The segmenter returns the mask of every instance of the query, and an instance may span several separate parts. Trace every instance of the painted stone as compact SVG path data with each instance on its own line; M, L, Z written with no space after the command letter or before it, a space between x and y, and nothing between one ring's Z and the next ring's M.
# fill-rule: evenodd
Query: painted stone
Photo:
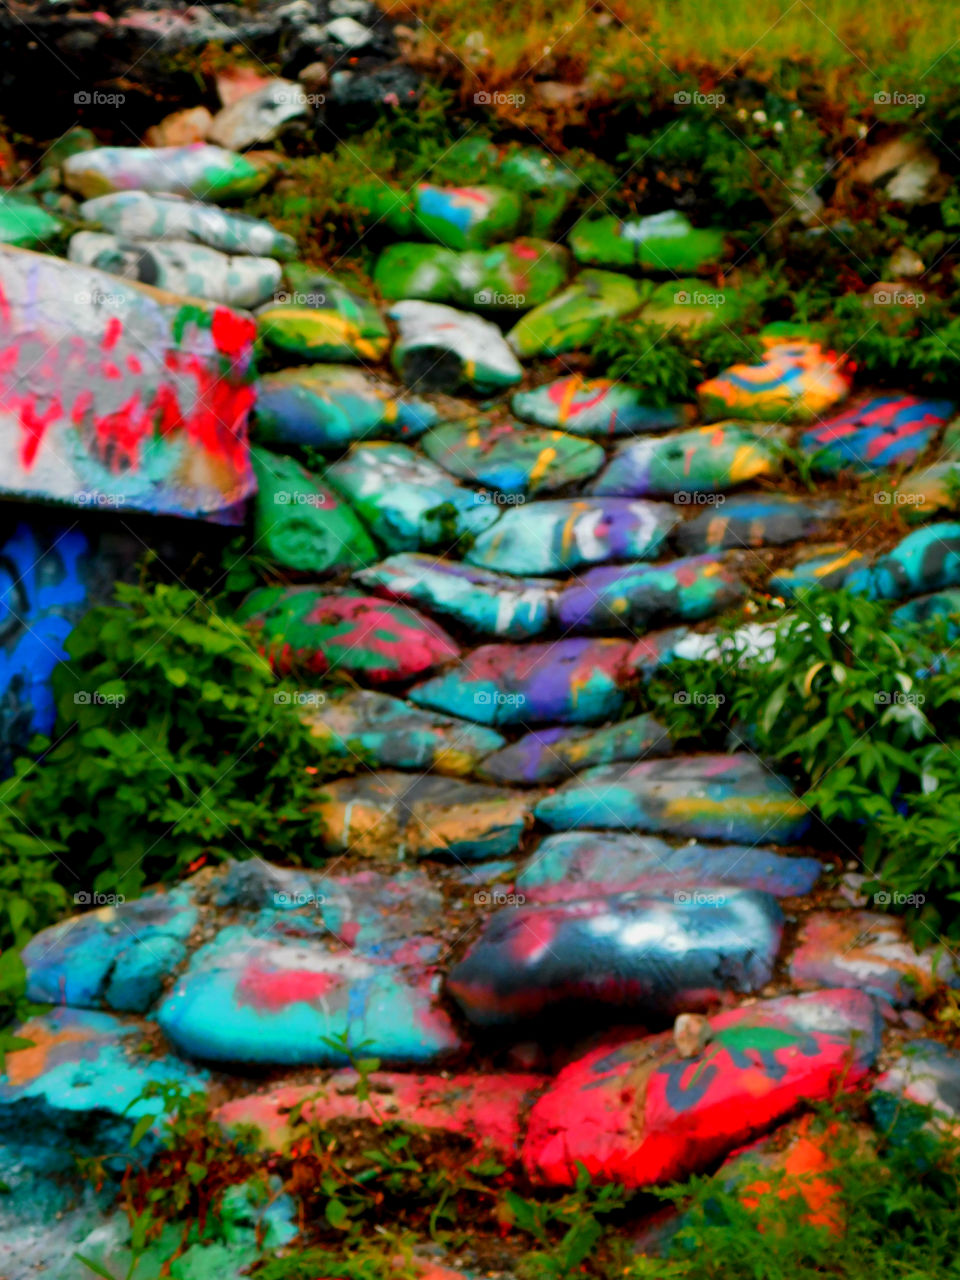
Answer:
M890 552L870 564L854 570L847 579L844 589L873 599L900 599L909 595L926 593L960 585L960 522L940 522L927 525L910 533Z
M287 356L303 361L380 361L386 354L390 344L389 330L375 305L366 298L329 277L320 275L306 278L309 286L278 296L277 301L262 308L257 314L259 336L270 347Z
M708 1168L724 1155L784 1120L802 1104L830 1098L837 1089L855 1089L871 1067L880 1046L880 1022L872 1000L860 991L838 990L762 1001L710 1018L711 1039L702 1053L684 1060L675 1050L671 1033L596 1049L563 1069L532 1109L522 1156L525 1171L535 1184L574 1186L581 1162L595 1181L618 1182L630 1188L668 1182Z
M257 589L248 596L235 617L262 633L264 647L278 675L299 670L317 675L336 670L375 684L410 679L459 656L458 646L435 622L404 606L385 604L382 600L352 592L333 595L311 586L295 587L274 586Z
M834 405L846 397L849 387L849 379L841 372L842 360L832 353L824 353L815 342L782 343L777 339L769 339L760 364L736 364L721 374L700 384L698 394L702 412L707 420L724 419L732 416L771 422L805 423L819 418Z
M434 241L452 250L477 249L508 240L519 230L522 209L519 197L515 192L496 186L445 188L426 183L419 184L407 193L389 186L379 179L375 183L363 184L356 189L353 207L368 214L367 226L381 222L401 238L420 237Z
M960 1122L960 1054L937 1041L922 1039L906 1043L890 1068L877 1079L870 1105L885 1129L899 1118L904 1101L933 1111L933 1121L945 1124L955 1133Z
M557 584L552 579L511 577L427 554L400 553L357 573L355 577L364 587L425 608L431 613L455 620L474 634L513 640L524 640L539 635L547 628L558 592Z
M305 706L302 715L322 754L352 760L358 758L375 769L424 770L455 776L473 773L481 760L506 745L503 737L491 729L417 708L401 700L378 692L359 690L316 707Z
M802 541L816 537L828 531L830 521L842 514L842 504L829 500L814 501L783 494L758 495L748 494L727 498L721 507L704 509L696 516L685 521L673 534L673 539L679 548L687 554L738 547L756 547Z
M891 622L900 626L932 623L945 618L951 621L947 632L953 639L960 631L960 589L956 588L914 598L892 611Z
M282 270L279 263L270 258L230 257L209 247L171 240L152 244L121 239L110 234L82 231L71 236L68 253L69 260L79 265L96 268L122 278L139 281L183 296L200 298L233 307L250 308L260 305L274 294L281 282Z
M582 184L580 177L555 156L537 147L519 147L507 151L500 162L498 176L502 184L523 193L524 216L531 233L536 236L555 236L564 213Z
M452 1023L438 1002L439 978L433 966L438 946L428 940L413 938L376 949L376 955L340 949L326 943L272 932L267 939L238 925L221 929L214 940L198 952L159 1010L158 1019L167 1037L183 1053L200 1061L281 1065L346 1065L348 1058L340 1046L341 1040L392 1065L440 1062L457 1051L461 1043Z
M62 167L64 182L69 190L87 199L114 192L131 190L180 195L214 202L245 198L259 191L272 176L273 162L261 156L242 156L215 146L200 143L181 147L142 148L130 147L101 147L75 153L64 160Z
M876 397L854 409L824 422L804 433L800 442L800 449L812 458L817 471L834 473L846 468L873 473L877 468L909 465L916 461L954 411L955 403L945 400L925 400L909 395Z
M187 939L199 916L186 891L179 888L169 893L152 893L138 900L107 906L70 918L35 935L21 953L27 972L27 996L31 1001L87 1008L105 1008L120 1012L145 1012L160 995L164 979L185 959Z
M518 424L504 412L436 426L425 436L420 444L427 456L453 475L472 483L491 487L505 494L530 496L549 492L591 478L605 462L605 453L600 445L562 432Z
M61 233L63 225L61 220L46 210L37 202L0 192L0 243L27 249L42 248Z
M510 1025L573 1005L599 1004L628 1010L639 1019L710 1007L727 992L750 993L770 981L782 934L782 914L773 896L724 886L702 886L674 897L632 892L549 905L512 907L498 911L447 976L446 989L472 1024L483 1027Z
M454 544L466 534L477 535L499 519L501 508L470 489L461 487L441 468L405 445L375 442L354 446L348 456L331 466L325 474L325 481L347 500L390 552L427 550Z
M695 621L720 611L740 599L746 592L745 585L719 556L708 554L671 561L658 565L599 566L581 575L561 594L555 609L556 618L565 629L598 631L625 625L635 632L663 622L676 620Z
M804 919L796 948L790 959L790 976L799 988L854 986L900 1008L928 1000L941 985L960 986L960 974L949 956L930 949L919 953L908 940L902 921L898 917L862 911L840 913L816 912Z
M500 857L514 852L532 821L531 810L535 798L526 793L427 774L413 777L399 772L381 772L326 783L316 809L325 824L325 846L332 851L374 856L448 857L469 861Z
M620 269L631 267L647 271L676 273L697 272L718 262L724 251L724 233L716 229L695 229L683 212L673 209L644 217L622 221L612 216L580 221L570 232L569 243L577 262Z
M863 563L863 553L838 542L828 548L820 547L807 550L791 568L785 568L769 579L769 590L791 598L801 590L815 588L826 590L837 590L842 587L852 569Z
M652 559L658 554L665 540L680 518L674 505L623 498L589 497L532 502L507 509L495 527L483 531L465 555L466 560L483 568L519 575L571 572L581 566L619 560Z
M413 243L400 243L387 246L378 258L373 279L382 296L389 300L415 299L486 311L512 311L536 306L547 300L563 286L569 273L569 255L563 246L531 238L522 238L481 251L456 252L439 246Z
M911 513L930 514L940 510L953 511L960 505L960 460L954 457L907 473L894 488L892 501L897 505L907 508Z
M691 414L688 406L677 405L655 408L644 403L642 389L608 379L585 379L581 374L571 374L530 390L513 392L510 409L518 418L550 427L559 427L574 434L598 438L606 438L662 431L683 426Z
M629 662L633 647L625 640L566 638L556 641L520 645L490 644L470 652L460 665L413 688L407 696L417 705L452 714L481 724L502 726L532 723L592 724L615 717L621 710L632 673Z
M370 563L377 558L377 551L369 535L351 508L314 476L293 459L253 448L251 457L258 485L254 508L254 528L257 547L278 565L305 572L323 573L338 567L353 567Z
M16 497L146 510L153 513L238 519L238 506L254 489L254 479L248 456L247 417L255 392L250 384L254 329L251 317L222 307L186 300L46 255L0 245L0 348L0 487Z
M523 316L507 335L507 340L515 353L523 359L561 354L587 345L605 320L626 315L637 310L643 302L643 290L629 277L610 272L588 270L580 273L568 288Z
M667 329L680 329L691 338L699 330L722 323L730 330L739 325L747 314L748 304L738 292L725 285L722 292L705 288L704 283L697 279L674 278L653 287L646 298L640 318L644 324L658 325Z
M638 890L661 893L688 890L702 884L731 885L757 890L778 897L798 897L810 892L823 870L817 859L798 856L787 857L758 846L726 845L714 847L693 842L674 848L657 837L580 831L546 836L516 877L516 888L530 902L551 902Z
M412 300L396 303L388 313L398 326L399 335L392 352L393 367L407 386L423 390L439 390L453 394L461 390L477 394L493 394L521 380L522 368L496 325L475 315L435 303Z
M433 1075L380 1072L368 1073L369 1095L359 1088L361 1077L351 1069L336 1072L320 1085L289 1085L231 1100L216 1111L214 1119L229 1132L240 1126L254 1126L258 1131L261 1150L288 1151L296 1135L289 1114L299 1104L303 1123L323 1128L340 1121L360 1122L376 1127L399 1124L413 1132L466 1139L478 1153L511 1166L518 1161L525 1113L546 1080L540 1075L510 1072Z
M751 753L728 755L699 755L628 764L611 764L590 769L539 803L535 816L553 830L593 828L655 831L701 839L787 843L798 841L809 825L809 811L783 778L771 772Z
M432 406L415 397L399 395L393 387L363 370L345 365L321 364L283 370L265 375L258 382L254 418L255 438L270 444L306 446L325 453L339 452L354 442L376 435L380 439L413 439L436 422L437 415Z
M584 768L617 761L664 755L671 751L672 741L667 730L650 715L639 715L600 729L572 726L559 726L534 730L486 758L480 770L481 775L503 783L540 785L565 780Z
M301 85L279 78L271 78L254 91L225 106L214 116L207 134L210 141L233 151L242 151L274 141L294 121L309 114L307 97Z
M86 201L79 208L79 214L84 220L127 240L165 241L170 240L206 245L227 254L285 258L296 254L296 243L291 237L277 230L267 221L236 212L229 212L212 205L169 195L157 195L142 191L123 191Z
M692 429L679 433L635 440L621 447L591 487L595 494L630 496L665 496L705 492L720 492L759 477L775 477L781 473L780 459L772 442L732 421Z

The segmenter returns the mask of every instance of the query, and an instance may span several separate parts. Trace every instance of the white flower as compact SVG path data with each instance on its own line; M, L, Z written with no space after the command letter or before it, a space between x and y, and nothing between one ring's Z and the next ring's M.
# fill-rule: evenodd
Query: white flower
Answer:
M762 110L757 109L752 114L753 120L758 123L765 123L767 120L767 114Z
M773 126L774 133L782 133L784 130L784 125L782 121L776 121Z

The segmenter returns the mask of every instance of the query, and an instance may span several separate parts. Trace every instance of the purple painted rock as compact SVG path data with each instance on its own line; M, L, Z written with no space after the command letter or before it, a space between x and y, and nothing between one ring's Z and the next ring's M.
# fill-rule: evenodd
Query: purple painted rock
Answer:
M258 589L246 598L237 614L238 620L261 632L265 649L277 674L301 671L317 674L338 670L373 683L407 680L459 656L458 646L437 624L405 606L386 604L380 599L351 592L333 595L309 586L287 588L277 586Z
M623 445L591 487L594 493L607 495L663 497L674 495L676 500L690 502L690 494L720 492L760 477L771 478L780 475L781 465L774 444L748 427L732 422L724 422L667 435L643 437Z
M609 834L591 831L554 834L544 839L516 877L516 888L530 902L552 902L636 890L664 893L690 889L699 884L731 885L761 891L777 897L796 897L810 892L823 869L816 859L797 856L787 857L757 846L732 845L710 846L691 842L676 848L655 837L625 833Z
M809 810L784 779L769 771L753 754L679 756L634 764L613 764L590 769L540 802L535 816L553 830L593 828L660 831L680 836L722 840L788 843L799 839L809 825Z
M409 696L414 703L483 724L498 725L533 723L594 724L614 717L622 708L632 673L630 662L633 649L628 641L570 638L559 641L524 645L487 645L471 652L459 666L412 689Z
M618 761L665 755L671 750L672 741L665 727L649 715L640 715L600 729L592 729L585 726L558 726L534 730L510 745L489 756L480 769L481 775L503 783L540 785L564 780L586 767Z
M942 985L960 987L960 975L952 959L932 948L918 953L908 939L901 919L893 916L860 911L840 913L815 912L804 921L790 964L790 976L800 988L855 986L898 1007L927 1001Z
M641 434L681 427L690 417L691 407L679 405L655 408L644 403L641 389L608 379L585 379L579 374L572 374L528 391L514 391L511 401L512 412L519 418L548 426L558 427L574 434L599 438Z
M595 475L606 459L603 449L593 442L559 431L521 425L502 413L441 425L428 432L421 442L426 455L453 475L472 483L490 487L508 495L532 495L551 492L568 485L586 480Z
M708 508L682 524L674 533L674 541L683 552L692 553L735 547L756 547L801 541L820 536L827 532L830 521L841 516L842 504L831 500L817 502L788 495L738 495L725 501L721 506Z
M560 596L555 611L561 626L568 630L603 630L624 626L636 632L656 624L676 620L695 621L720 611L740 599L747 588L720 556L707 554L654 565L599 566L581 575Z
M774 898L754 891L705 886L671 897L637 893L623 893L553 905L510 908L498 912L447 977L447 989L473 1024L486 1027L515 1023L570 1004L601 1004L627 1009L638 1019L709 1007L727 992L751 992L769 982L780 943L783 917Z
M803 434L799 447L812 457L817 470L833 473L845 468L873 473L879 468L909 465L916 461L954 411L954 403L946 400L927 400L908 395L890 395L874 398L852 410L823 422Z
M902 1110L902 1099L933 1111L933 1121L945 1123L955 1132L960 1119L960 1054L937 1041L922 1039L907 1043L889 1070L882 1074L876 1082L876 1092L871 1100L872 1108L886 1127L896 1118Z

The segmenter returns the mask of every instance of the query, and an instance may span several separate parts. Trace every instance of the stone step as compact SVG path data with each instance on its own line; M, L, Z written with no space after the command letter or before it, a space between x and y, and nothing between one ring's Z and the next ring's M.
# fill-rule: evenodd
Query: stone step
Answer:
M571 374L530 390L513 392L510 403L512 411L518 418L550 427L558 427L572 433L601 439L663 431L683 426L694 412L693 406L673 405L658 409L646 404L640 388L609 379L587 379L579 374Z
M587 767L623 760L631 760L668 754L673 746L668 731L650 715L639 715L599 729L565 725L533 730L513 743L486 757L479 769L480 775L507 785L542 785L565 780Z

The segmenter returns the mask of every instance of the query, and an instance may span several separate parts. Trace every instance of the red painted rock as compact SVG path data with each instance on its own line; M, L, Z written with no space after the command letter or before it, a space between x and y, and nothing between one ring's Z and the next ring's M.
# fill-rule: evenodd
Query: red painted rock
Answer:
M773 1127L804 1103L828 1097L838 1088L852 1088L866 1075L879 1049L880 1021L872 999L860 991L840 990L769 1000L718 1015L710 1020L711 1040L702 1053L690 1059L678 1056L670 1033L598 1049L566 1067L533 1108L522 1155L525 1171L536 1184L574 1186L578 1163L584 1164L594 1179L637 1187L678 1179L705 1168L730 1151Z

